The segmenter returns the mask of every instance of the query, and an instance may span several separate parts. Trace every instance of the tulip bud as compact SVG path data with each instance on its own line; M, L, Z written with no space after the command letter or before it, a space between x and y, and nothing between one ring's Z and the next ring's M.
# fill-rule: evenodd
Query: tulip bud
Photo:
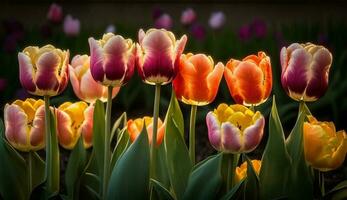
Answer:
M137 64L138 72L143 81L149 84L155 85L156 84L160 84L164 85L170 83L176 75L176 65L184 49L187 39L185 35L179 40L177 42L173 33L164 29L149 29L146 33L141 29L139 32L139 44L137 48Z
M99 40L95 40L94 38L89 38L90 52L91 53L90 60L90 67L91 73L94 79L105 86L114 86L119 87L127 83L133 74L134 70L136 51L135 45L131 39L125 39L119 35L115 35L112 33L103 34L103 38Z
M180 19L182 24L185 25L189 25L193 23L196 19L196 15L195 11L191 8L188 8L184 10L181 15L181 19Z
M239 182L246 177L247 177L247 160L240 165L240 166L235 169L235 176L236 182ZM261 161L259 160L253 160L251 161L254 171L255 171L258 176L260 171L261 165Z
M48 12L47 15L48 20L49 20L54 23L58 23L61 22L61 21L63 17L62 7L59 5L55 3L51 4Z
M138 118L134 120L129 120L127 123L127 130L130 136L130 140L133 142L134 142L141 132L143 128L143 124L145 123L149 141L149 145L150 144L152 143L153 125L153 118L151 117L146 116L142 118ZM162 143L164 136L165 126L160 119L159 117L158 119L158 125L157 140L156 145L158 146Z
M347 151L347 136L345 131L343 130L336 132L335 125L331 122L322 122L318 121L312 116L308 116L308 122L305 122L303 130L304 134L304 148L306 161L313 167L321 171L328 171L333 170L337 168L343 164Z
M178 99L187 104L201 106L206 105L212 102L215 98L218 91L219 85L223 75L224 69L223 64L219 62L215 67L214 62L212 58L203 54L198 54L194 55L190 53L186 55L182 55L178 64L178 71L177 75L173 81L173 87L176 95Z
M258 55L259 56L253 55L248 56L241 61L232 59L227 63L224 73L225 78L230 92L235 102L239 104L250 105L258 105L266 101L269 96L271 92L272 86L272 75L270 59L264 52L259 52Z
M222 28L222 27L225 23L226 19L225 14L221 11L217 11L219 12L213 12L210 17L209 22L210 27L213 29L218 29Z
M23 51L18 54L19 65L20 71L20 81L22 85L29 93L40 96L55 96L59 94L66 88L68 81L68 73L69 51L64 51L57 49L51 45L47 45L41 48L32 46L26 47Z
M228 153L247 153L253 151L257 147L260 142L262 138L265 124L265 119L259 111L255 112L255 113L246 107L242 105L237 104L229 106L225 104L220 104L215 110L208 113L206 117L206 121L208 129L208 134L209 140L211 144L216 150Z
M90 71L90 57L87 55L76 55L72 60L69 69L70 75L70 79L73 89L75 93L78 98L89 103L92 103L99 99L104 102L107 100L107 87L104 86L96 82L93 78ZM112 99L116 96L119 91L120 87L113 87Z
M161 28L168 29L168 30L172 28L172 24L173 24L171 17L169 14L163 13L165 14L163 14L155 20L155 27L157 28Z
M93 122L93 118L94 106L92 105L88 106L85 102L80 101L80 102L73 103L67 102L59 106L56 111L57 125L57 134L60 145L66 149L73 149L79 138L82 134L85 148L88 148L92 146Z
M73 18L71 15L67 15L64 20L63 29L65 34L70 37L74 37L79 35L80 31L80 22L77 18Z
M41 100L36 100L29 98L24 101L18 100L11 104L6 104L4 111L5 131L5 135L10 144L15 148L19 150L24 152L33 151L39 150L44 148L45 144L45 130L44 126L45 117L44 102Z
M292 43L288 48L284 47L282 48L280 58L282 67L281 80L282 85L288 95L293 99L299 101L314 101L324 95L327 89L328 85L329 71L332 61L332 55L329 50L322 46L316 45L309 43L304 44Z

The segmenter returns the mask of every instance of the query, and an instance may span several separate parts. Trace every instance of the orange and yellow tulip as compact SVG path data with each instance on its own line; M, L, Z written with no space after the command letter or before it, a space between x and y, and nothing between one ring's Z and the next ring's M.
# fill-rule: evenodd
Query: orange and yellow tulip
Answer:
M247 177L247 162L245 162L247 161L243 162L240 166L235 169L235 178L236 182L239 182L246 177ZM253 160L251 161L255 172L258 176L260 171L261 165L261 161L259 160Z
M39 150L44 148L45 144L44 126L45 117L44 102L41 100L36 100L29 98L24 101L20 100L17 100L11 104L6 104L4 111L5 131L5 135L10 144L15 148L19 150L24 152L33 151Z
M93 117L94 107L92 104L88 106L87 103L81 101L76 103L66 102L59 106L56 111L57 125L57 132L58 138L60 145L66 149L73 149L78 140L82 135L85 148L88 148L92 146L93 122Z
M305 156L306 160L312 167L317 169L321 171L327 171L335 169L342 165L344 161L347 151L347 136L345 131L343 130L336 132L335 125L331 122L322 122L318 121L312 116L308 116L308 122L305 122L303 130L304 132L304 144Z
M150 144L152 143L153 125L153 118L151 117L146 116L142 118L138 118L134 120L130 119L127 123L127 130L129 134L130 138L131 141L134 142L141 132L143 128L144 122L145 124L148 135L149 143ZM160 118L158 118L158 125L157 140L156 145L158 146L162 143L164 136L165 126L163 122L162 122Z
M224 69L223 64L219 62L215 67L214 62L212 58L203 54L190 54L183 54L180 58L178 66L178 72L173 82L173 87L176 95L178 99L187 104L192 105L196 105L201 106L206 105L212 102L215 98L218 91L219 85L223 75Z
M224 73L225 78L227 82L228 87L231 94L236 103L240 104L249 105L258 105L266 101L269 96L271 92L272 86L272 74L270 58L263 52L258 52L258 55L250 55L245 58L241 61L233 59L230 59L226 65Z

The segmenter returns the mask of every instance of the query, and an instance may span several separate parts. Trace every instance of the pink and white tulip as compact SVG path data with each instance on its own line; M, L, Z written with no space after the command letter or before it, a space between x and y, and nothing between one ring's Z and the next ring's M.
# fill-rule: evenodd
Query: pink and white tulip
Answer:
M90 68L92 76L94 80L106 86L112 86L119 87L127 83L133 75L134 71L136 56L136 46L131 39L125 39L119 35L115 35L112 33L103 34L103 38L99 40L95 40L94 38L89 38L90 52Z
M89 103L92 103L99 99L104 102L107 100L107 87L104 86L98 83L94 80L90 71L90 57L87 55L76 55L72 60L69 67L70 75L70 79L74 92L78 98ZM118 94L120 87L113 87L112 99Z
M29 93L40 96L55 96L59 94L66 88L68 81L69 76L68 72L69 56L69 51L63 51L58 49L51 45L47 45L40 48L35 46L30 46L26 48L18 54L20 77L20 81L22 85Z
M80 22L77 18L73 18L71 15L67 15L64 20L63 29L65 34L70 37L74 37L79 35L80 31Z
M41 100L36 100L29 98L24 101L18 100L11 104L6 104L4 111L5 131L5 135L10 144L15 148L19 150L24 152L33 151L39 150L44 148L45 144L44 126L45 117L44 102Z
M210 27L213 29L218 29L222 28L222 27L225 23L226 19L225 14L221 11L217 11L219 12L213 12L210 17L209 22Z
M302 44L294 43L287 47L283 47L280 54L280 58L282 67L281 80L282 85L288 95L293 99L299 101L314 101L324 95L328 87L329 72L332 61L332 54L323 46L317 45L310 43Z
M257 147L260 142L262 138L265 124L265 119L259 111L255 112L255 113L246 107L242 105L237 104L229 106L225 104L220 104L215 110L208 113L206 117L206 121L208 129L208 136L211 144L216 150L228 153L247 153L253 151Z
M180 40L176 41L175 37L173 33L164 29L149 29L146 33L141 29L139 32L139 43L137 47L137 66L138 72L143 81L147 83L152 85L159 84L164 85L170 83L176 75L177 65L180 57L185 47L187 39L186 35L183 35Z

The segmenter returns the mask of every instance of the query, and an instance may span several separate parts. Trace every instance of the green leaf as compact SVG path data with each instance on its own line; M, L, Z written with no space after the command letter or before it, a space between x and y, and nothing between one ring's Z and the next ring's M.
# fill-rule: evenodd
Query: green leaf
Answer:
M269 134L267 143L262 157L260 173L259 172L260 186L260 199L272 199L287 195L286 194L287 188L286 182L288 181L290 169L290 158L285 145L285 141L284 134L280 119L277 110L276 104L275 97L273 97L273 103L271 113L269 119Z
M192 172L189 178L188 184L183 199L201 199L199 200L205 199L207 200L212 199L217 196L219 189L222 184L222 178L220 170L221 166L222 154L218 154L212 158L202 164ZM208 181L205 179L208 178Z
M112 154L111 163L111 168L112 170L114 166L119 158L126 150L129 147L130 143L130 137L128 133L126 128L125 128L120 132L119 136L119 140L118 140L116 145Z
M28 184L26 165L25 161L21 155L9 145L4 137L4 128L2 120L0 118L0 133L1 131L0 145L0 193L3 199L16 199L21 200L28 199L29 192L28 191L28 187L27 182Z
M82 137L80 137L77 143L71 153L70 156L67 166L65 176L65 180L68 197L72 199L79 199L80 187L81 179L83 175L86 163L86 150L85 150Z
M123 112L121 116L116 120L112 128L111 133L110 142L112 142L112 141L117 129L119 128L122 121L123 121L123 127L126 127L127 125L127 117L126 112Z
M32 171L32 188L34 188L38 186L44 182L45 176L45 163L41 158L36 152L31 152L32 156L31 155Z
M104 157L105 137L105 112L103 103L99 100L97 100L95 104L94 110L93 123L93 148L94 154L96 161L98 170L97 174L101 177L100 184L103 183L103 178L104 164Z
M100 189L100 179L97 175L92 173L87 172L83 175L82 179L82 183L83 187L87 187L98 193L98 192Z
M255 171L252 163L248 157L244 154L244 157L247 163L247 177L245 181L245 189L244 191L245 199L250 200L255 200L259 199L259 180L257 175Z
M328 192L325 194L327 195L331 194L343 189L347 188L347 180L346 180L344 181L343 181L338 184L332 189Z
M233 195L236 195L239 190L240 189L242 184L244 183L245 179L242 180L235 185L226 195L221 198L221 200L228 200L235 199L237 198Z
M192 168L192 164L190 159L188 150L183 137L183 123L183 119L181 111L174 93L173 92L171 99L169 107L167 113L165 121L166 126L164 140L165 146L168 171L169 176L171 185L175 195L176 199L182 199L185 191L188 180L188 178Z
M54 116L52 112L50 112L50 133L48 133L49 141L48 148L48 156L46 160L47 170L47 175L46 179L47 181L47 185L46 189L48 193L48 196L54 196L58 194L59 193L60 179L60 153L59 151L58 140L56 132L56 121Z
M149 144L148 138L145 125L143 130L135 141L128 149L119 159L116 163L114 167L112 172L108 189L107 198L111 200L116 199L148 199L149 197Z
M165 145L163 142L158 148L156 153L157 156L155 160L156 162L156 168L155 166L156 172L156 178L161 184L167 188L170 188L170 180L168 172L167 161L166 156Z
M309 169L306 163L304 152L303 135L303 126L304 120L306 116L304 113L304 104L302 101L300 105L299 114L296 123L288 138L287 139L286 144L288 152L291 158L292 163L291 168L289 179L288 187L289 191L288 190L288 195L290 199L313 199L313 188L312 177L310 173Z
M164 185L163 185L159 182L153 179L150 180L152 185L153 185L154 190L156 193L159 200L174 200L174 198L171 194L165 187Z

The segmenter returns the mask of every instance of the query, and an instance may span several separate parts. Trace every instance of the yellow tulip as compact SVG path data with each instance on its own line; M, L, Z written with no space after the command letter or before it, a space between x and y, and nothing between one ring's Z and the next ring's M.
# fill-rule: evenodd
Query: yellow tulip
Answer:
M318 121L312 116L308 116L308 122L304 122L304 144L305 156L306 160L312 167L317 169L321 171L327 171L335 169L342 165L344 161L347 151L347 139L346 132L343 130L336 132L335 125L331 122L322 122Z
M238 182L245 178L247 175L247 162L245 162L247 161L243 162L240 166L235 169L235 178L236 182ZM261 161L259 160L253 160L251 161L254 169L257 175L259 175L260 170L261 166Z

